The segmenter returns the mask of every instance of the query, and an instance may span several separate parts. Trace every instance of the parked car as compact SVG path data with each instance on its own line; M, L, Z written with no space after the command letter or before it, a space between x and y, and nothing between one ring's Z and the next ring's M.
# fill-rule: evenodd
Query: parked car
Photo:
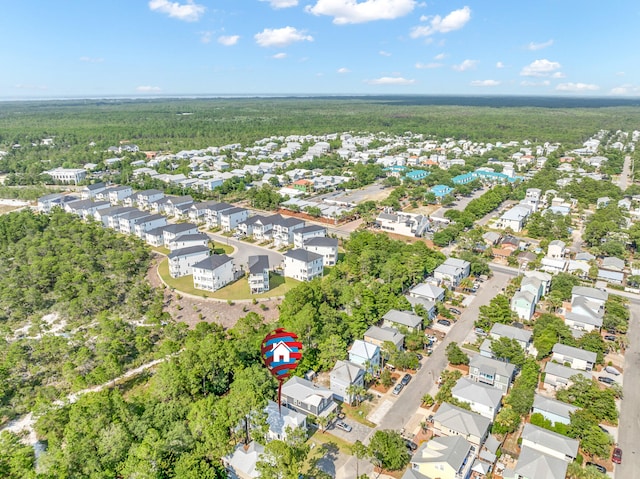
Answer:
M400 382L403 386L405 386L409 383L411 379L411 375L409 374L405 374L402 378Z
M610 341L616 341L617 339L617 337L613 335L605 335L604 338L605 340Z
M445 326L451 326L451 321L445 319L441 319L436 322L439 324Z
M608 373L617 376L621 374L619 370L612 366L607 366L603 369Z
M599 471L600 473L605 474L606 474L607 471L605 467L599 464L592 462L586 462L586 467L592 467Z
M421 361L423 359L423 355L419 353L416 353L416 356L419 361Z
M460 315L461 313L461 311L455 308L449 308L449 312L453 313L451 314Z
M615 380L611 378L604 376L599 376L597 380L605 384L610 385L615 384Z
M415 452L416 451L418 447L416 443L408 439L405 439L405 443L407 447L411 452Z
M402 383L398 383L394 388L392 392L392 394L397 395L399 395L402 390L404 386Z
M486 336L487 334L483 329L479 328L475 328L475 333L480 336Z
M346 432L351 432L353 427L343 421L338 421L335 423L335 427L342 430Z
M599 429L606 434L610 434L609 430L608 430L602 426L600 425L598 425Z
M612 462L616 463L617 464L621 464L622 456L622 451L619 447L615 447L613 451L612 458Z

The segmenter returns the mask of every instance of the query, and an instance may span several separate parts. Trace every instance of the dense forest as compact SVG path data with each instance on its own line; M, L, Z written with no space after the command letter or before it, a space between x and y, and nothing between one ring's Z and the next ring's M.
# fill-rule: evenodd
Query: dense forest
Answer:
M29 411L36 403L57 399L69 392L112 379L131 367L179 349L185 333L184 325L160 324L168 319L162 310L163 298L149 287L145 277L149 262L149 249L137 239L119 235L96 224L87 224L71 215L58 211L50 215L38 215L28 211L0 216L0 329L3 338L0 342L0 417L9 417Z

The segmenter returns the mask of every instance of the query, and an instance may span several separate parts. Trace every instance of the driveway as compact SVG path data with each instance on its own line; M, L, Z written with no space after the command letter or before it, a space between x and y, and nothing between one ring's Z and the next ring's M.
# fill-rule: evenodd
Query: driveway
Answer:
M372 433L373 429L370 427L348 418L341 420L353 428L351 431L347 432L332 425L327 429L326 434L330 434L352 444L358 440L363 441Z
M235 247L236 251L231 254L239 265L244 265L248 264L248 257L256 255L267 255L269 258L269 264L271 268L281 265L284 259L283 255L277 251L276 251L247 242L238 240L232 237L228 237L215 233L206 232L212 239L219 243L229 245Z

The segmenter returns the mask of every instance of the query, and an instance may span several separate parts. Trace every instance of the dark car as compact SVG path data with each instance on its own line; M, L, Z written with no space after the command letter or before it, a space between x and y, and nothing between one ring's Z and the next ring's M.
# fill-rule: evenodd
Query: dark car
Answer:
M404 387L405 386L409 383L411 379L411 375L410 374L406 374L402 377L401 382L401 383Z
M449 308L449 312L453 313L451 314L460 315L461 313L461 311L455 308Z
M616 336L610 335L605 335L604 338L605 340L610 341L615 341L617 340Z
M605 467L599 464L592 462L586 462L586 467L592 467L599 471L600 473L605 474L607 473L607 471Z
M405 439L405 443L407 447L410 451L414 452L416 451L418 447L416 443L408 439Z
M598 377L598 381L599 381L605 384L610 385L615 384L615 380L611 378L605 376L602 376Z
M619 447L615 447L613 451L612 458L612 462L616 463L617 464L621 464L622 456L622 451Z
M423 355L419 353L416 353L416 356L419 361L421 361L423 359Z
M441 319L436 322L439 324L445 326L451 326L451 321L445 319Z
M343 421L338 421L335 423L335 427L342 430L346 432L351 432L352 430L352 426L349 425Z

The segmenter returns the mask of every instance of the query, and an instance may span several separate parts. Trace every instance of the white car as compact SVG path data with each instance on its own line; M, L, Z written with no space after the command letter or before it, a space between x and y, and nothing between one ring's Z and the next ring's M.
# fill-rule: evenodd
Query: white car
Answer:
M619 370L612 366L607 366L603 369L608 373L617 376L621 374Z

